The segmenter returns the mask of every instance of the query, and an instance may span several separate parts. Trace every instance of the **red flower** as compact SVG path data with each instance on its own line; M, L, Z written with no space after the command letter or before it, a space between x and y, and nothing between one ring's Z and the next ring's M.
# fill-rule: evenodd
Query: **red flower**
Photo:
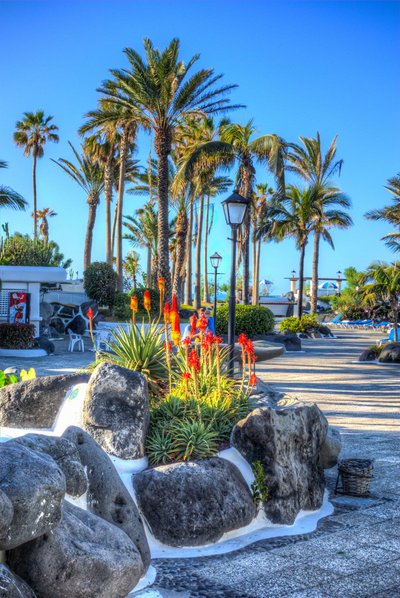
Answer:
M188 364L197 374L200 370L200 362L199 358L195 349L192 349L192 350L189 356Z
M250 385L252 386L256 386L257 384L257 378L256 373L255 375L254 373L250 375Z
M171 335L172 339L175 345L179 345L181 337L180 328L180 322L179 313L176 294L173 294L172 297L171 320L171 328L172 326Z
M132 296L130 300L130 308L133 313L137 313L138 309L138 301L136 296Z
M190 318L189 320L190 324L190 331L193 336L196 332L197 324L197 318L195 314L193 314Z
M203 314L202 314L197 322L197 327L200 331L204 332L207 329L208 325L208 321L207 317Z
M163 277L159 277L158 280L158 287L161 293L163 294L165 290L165 279Z
M248 339L244 347L245 352L252 356L253 354L254 356L254 345L252 340Z
M217 345L223 342L223 338L218 336L214 336L214 341Z
M164 344L164 349L167 351L172 352L173 346L171 342L172 341L168 341L168 344L166 341Z
M185 337L182 341L182 344L185 346L189 346L191 343L191 339L189 337Z
M183 372L182 376L184 380L189 380L191 377L191 373L187 371Z
M94 317L94 313L91 307L89 307L87 311L87 318L91 321L93 321Z
M247 334L241 333L238 338L238 344L242 346L242 348L244 348L248 340Z

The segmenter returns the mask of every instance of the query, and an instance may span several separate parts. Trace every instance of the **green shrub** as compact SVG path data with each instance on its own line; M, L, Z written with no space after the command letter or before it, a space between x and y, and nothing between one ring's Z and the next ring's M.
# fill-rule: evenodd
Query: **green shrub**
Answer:
M29 349L33 347L34 343L35 328L33 324L18 324L0 323L0 347L6 349Z
M22 265L31 266L51 266L62 267L66 269L72 264L72 259L64 260L64 255L60 253L58 244L53 241L46 243L42 238L35 241L27 235L22 235L16 232L14 235L7 238L0 243L0 265L11 265L18 266Z
M104 305L110 307L114 305L116 289L117 276L111 265L105 262L93 262L84 273L84 281L83 283L84 289L89 298L95 301L100 305Z
M376 357L377 358L378 358L383 350L384 346L385 345L375 345L377 344L367 347L375 353Z
M114 316L118 319L126 322L131 319L130 301L130 296L128 293L120 292L116 292L115 297L114 304L112 312Z
M20 371L19 375L13 374L14 373L7 374L0 369L0 388L5 386L23 381L32 379L36 378L36 373L34 369L30 368L27 372L24 368Z
M98 353L98 363L107 361L128 369L140 372L146 377L150 390L153 394L159 392L166 387L168 379L168 369L166 363L164 347L163 330L156 325L145 326L129 326L127 330L120 326L111 332L111 340L106 343L111 351L110 353Z
M281 331L288 330L295 333L305 333L309 330L314 329L319 329L320 325L317 318L316 314L304 314L300 320L297 316L292 316L281 321L279 327Z
M319 301L330 304L331 303L334 296L320 296L318 297L318 301Z
M153 316L159 314L160 306L160 294L158 289L154 289L152 288L148 289L145 287L137 287L135 290L130 292L129 296L134 295L138 298L139 311L143 310L143 303L144 293L147 289L150 294L151 307L150 312Z
M236 306L236 335L244 333L250 337L259 334L268 334L274 331L274 317L271 311L267 308L261 306L245 305L240 304ZM226 334L228 331L228 325L229 305L222 305L217 307L217 334Z
M263 465L260 461L255 461L252 463L252 467L255 478L251 486L252 494L254 503L257 507L261 504L259 503L268 501L269 497L269 489L267 485L267 481L266 476Z

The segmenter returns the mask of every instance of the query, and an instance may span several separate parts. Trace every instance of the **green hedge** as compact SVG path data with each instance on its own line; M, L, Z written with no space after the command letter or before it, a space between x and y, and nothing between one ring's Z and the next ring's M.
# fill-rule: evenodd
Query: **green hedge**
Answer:
M143 300L145 289L141 287L128 293L122 292L116 292L115 297L113 311L113 315L120 320L127 321L131 320L132 314L130 308L130 299L133 295L137 297L139 310L137 317L139 319L145 315L147 318L147 313L143 307ZM150 312L153 317L159 314L159 308L160 294L158 289L149 289L150 295L151 307Z
M258 334L268 334L274 331L274 317L271 311L267 308L261 306L245 305L236 305L236 335L244 333L251 337ZM229 305L222 305L217 307L217 334L226 334L228 331L228 323Z
M29 349L33 347L34 343L34 338L35 328L33 324L18 324L0 323L0 347L6 349Z
M319 329L320 325L318 321L317 316L313 314L306 314L302 316L301 321L297 316L292 316L281 321L280 324L280 331L288 330L292 332L297 333L306 332L311 329Z
M114 305L117 280L117 276L111 265L105 262L92 262L84 273L84 281L83 283L84 289L89 298L95 301L101 306L111 307Z

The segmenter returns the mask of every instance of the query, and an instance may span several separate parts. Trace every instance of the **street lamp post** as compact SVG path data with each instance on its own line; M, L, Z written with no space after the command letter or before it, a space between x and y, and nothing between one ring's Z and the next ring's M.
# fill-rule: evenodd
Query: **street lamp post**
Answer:
M217 317L216 319L217 309L217 272L222 260L222 256L220 256L216 251L210 258L211 264L214 269L214 306L213 310L214 320L214 327L216 333L216 325Z
M232 377L234 373L234 355L235 333L236 297L236 255L237 233L239 226L243 223L249 203L249 200L240 195L236 190L226 199L222 203L225 217L227 224L231 227L232 235L232 254L231 263L230 286L228 325L228 347L229 351L228 374Z

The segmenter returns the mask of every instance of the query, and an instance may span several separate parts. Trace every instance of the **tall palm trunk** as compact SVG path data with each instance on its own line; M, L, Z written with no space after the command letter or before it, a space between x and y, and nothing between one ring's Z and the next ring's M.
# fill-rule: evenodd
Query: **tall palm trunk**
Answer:
M118 203L116 203L114 211L112 228L111 241L111 253L112 263L114 260L115 238L116 234L117 217L118 213Z
M105 165L104 176L104 193L106 216L106 260L108 264L112 264L113 260L113 254L111 238L111 204L112 200L113 178L113 167L114 165L113 154L110 152Z
M37 189L36 178L37 156L37 152L34 148L33 155L32 175L33 193L33 206L34 228L34 240L38 239L37 238Z
M320 236L320 232L315 231L314 238L314 245L312 267L312 283L311 306L311 313L315 314L317 310L318 292L318 276L319 256Z
M250 209L248 209L242 226L242 251L243 273L243 287L242 285L243 303L247 305L250 303L249 289L250 285L250 246L251 224L251 220ZM249 166L245 165L242 169L242 194L250 203L252 192L251 185L252 187L252 177Z
M155 289L158 288L159 265L158 255L155 251L153 254L152 260L151 277L151 282L150 287Z
M188 222L186 212L184 208L179 211L176 223L176 248L175 252L176 256L175 266L175 270L173 278L173 292L177 295L178 303L179 304L183 302L183 286L184 276L185 256L188 228Z
M49 240L49 228L47 219L44 215L42 222L42 224L40 227L41 234L42 234L45 245L47 245Z
M205 195L201 194L199 200L198 223L196 243L195 264L195 271L194 294L194 307L198 310L201 306L201 254L202 232L203 222L204 200L204 196Z
M253 225L252 248L252 270L253 274L252 295L252 304L256 306L258 301L257 290L257 286L258 280L256 260L257 260L257 240L255 236L255 231L256 225L254 218L252 219Z
M157 185L158 191L158 276L164 278L165 284L165 299L170 302L171 296L171 280L169 262L169 227L168 222L169 200L169 182L168 159L171 149L171 137L170 132L161 129L156 132L155 139L155 149L158 159Z
M84 270L85 272L91 263L91 255L93 236L93 231L96 218L97 208L99 201L99 197L96 195L92 196L89 196L87 200L89 207L87 226L86 233L84 249Z
M188 232L187 236L186 249L186 277L185 300L185 304L192 305L192 250L193 228L193 207L194 199L192 195L190 199L189 211Z
M152 250L150 242L147 246L147 258L146 279L146 284L147 288L151 288L152 265Z
M398 331L398 314L399 304L396 296L396 298L392 301L391 307L392 307L393 320L394 338L394 342L398 342L399 338Z
M208 280L208 242L209 220L209 213L210 199L208 195L206 198L205 222L204 239L203 257L204 269L204 276L203 299L203 303L208 303L210 300Z
M123 291L123 265L122 242L122 227L123 203L125 180L125 175L127 155L128 145L128 131L126 127L123 127L122 132L120 146L120 158L119 179L118 190L117 207L116 230L116 262L117 284L117 291Z
M303 307L302 303L303 299L304 275L304 262L305 254L306 242L303 241L300 246L300 252L299 275L299 279L298 312L298 316L301 320Z
M257 239L253 246L253 253L254 251L253 260L254 267L253 272L253 305L257 305L259 301L259 289L260 267L261 240L262 239Z

